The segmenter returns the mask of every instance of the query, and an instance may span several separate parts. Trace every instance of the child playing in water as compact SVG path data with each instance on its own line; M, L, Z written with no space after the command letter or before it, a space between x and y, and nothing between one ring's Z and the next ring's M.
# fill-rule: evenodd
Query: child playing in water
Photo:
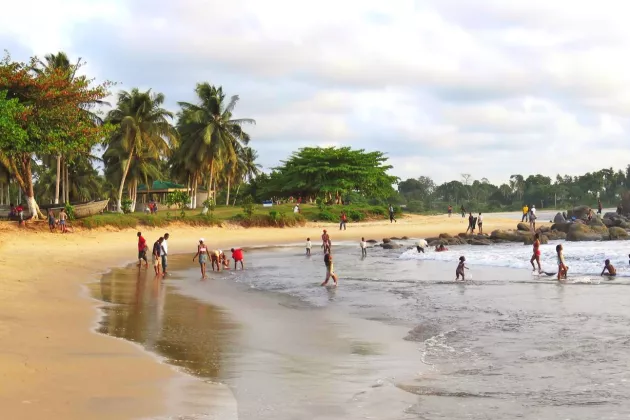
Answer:
M306 243L306 256L310 256L311 254L312 243L311 242L310 237L308 237Z
M558 268L557 279L559 281L564 278L565 280L567 274L568 268L565 264L563 253L563 247L560 243L556 247Z
M333 260L332 256L330 252L327 252L324 257L324 261L326 269L326 276L325 281L320 285L325 287L332 276L332 280L333 279L335 287L337 286L338 282L338 278L334 271L333 264Z
M468 269L469 268L465 266L465 262L466 260L464 256L460 256L459 261L459 263L456 270L456 281L458 281L461 274L462 280L463 281L465 281L465 276L464 269Z
M616 276L616 270L612 264L611 264L609 259L608 259L606 260L605 261L605 265L603 270L601 274L603 276L606 271L608 271L608 275L611 276Z
M360 245L362 253L362 257L367 257L367 244L364 237L362 237L361 240Z

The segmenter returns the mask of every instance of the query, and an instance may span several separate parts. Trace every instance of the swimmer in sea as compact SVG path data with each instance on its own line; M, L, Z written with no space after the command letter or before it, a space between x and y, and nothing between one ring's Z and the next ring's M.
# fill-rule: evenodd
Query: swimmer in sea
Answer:
M563 247L560 243L556 247L558 268L557 279L559 281L562 279L566 279L568 268L565 264L563 253Z
M456 271L456 281L459 281L459 278L461 275L462 281L465 281L465 274L464 270L469 268L465 266L465 262L466 260L464 256L460 256L458 265Z
M611 264L609 259L605 260L605 265L603 270L601 274L603 276L606 271L608 271L608 276L616 276L616 271L615 267Z
M542 271L540 261L540 257L541 253L539 247L540 249L540 237L539 233L534 234L533 250L533 254L530 260L530 262L532 266L534 271L536 271L536 266L534 265L534 261L536 261L538 268L538 274L542 273Z

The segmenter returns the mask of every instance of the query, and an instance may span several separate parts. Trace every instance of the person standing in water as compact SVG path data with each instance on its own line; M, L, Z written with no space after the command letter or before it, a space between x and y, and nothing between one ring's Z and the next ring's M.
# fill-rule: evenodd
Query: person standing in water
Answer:
M464 256L460 256L458 265L456 269L456 281L458 281L461 275L462 281L465 281L465 274L464 270L469 268L464 264L466 260Z
M362 258L367 257L367 244L364 237L361 238L360 246L362 254Z
M416 244L416 248L418 253L425 253L425 248L429 247L428 246L428 244L426 240L424 239L420 239Z
M563 247L560 243L556 247L558 268L557 279L559 281L563 279L566 279L568 268L565 264L565 262L563 254Z
M210 256L207 246L204 244L204 240L202 237L199 241L198 249L197 252L193 258L193 263L197 257L199 257L200 271L201 269L202 279L206 280L206 265L207 261Z
M168 233L164 233L163 240L161 244L161 249L162 255L161 253L162 263L162 270L163 276L167 276L167 266L168 244L168 240L170 236Z
M160 266L161 268L161 245L164 239L165 238L161 237L154 243L152 253L152 260L156 276L159 276L161 273Z
M324 253L329 252L330 252L331 248L331 241L326 229L324 229L321 237L322 239L322 248L324 249Z
M244 258L242 249L238 248L231 248L232 256L233 261L234 259L234 268L236 271L237 267L237 263L240 262L241 268L242 271L244 268L244 266L243 262Z
M324 254L324 261L326 269L326 276L325 281L320 285L325 287L332 276L334 282L335 288L338 284L338 278L336 274L334 272L333 261L332 256L330 252Z
M212 270L215 271L215 266L217 272L220 272L222 263L221 258L221 251L219 250L213 250L210 254L211 264Z
M146 254L148 247L145 238L143 237L141 232L137 232L138 242L138 267L141 267L143 259L145 262L145 268L148 268L148 262Z
M616 271L615 267L611 264L609 259L606 259L604 268L601 274L603 276L606 271L608 271L608 275L611 276L616 276Z
M312 244L310 238L311 237L308 237L306 243L306 256L311 256L311 252Z
M535 233L534 237L533 248L533 254L530 260L530 262L532 266L534 271L536 271L536 267L534 264L534 260L537 264L538 268L538 273L542 273L542 271L540 261L540 254L541 256L540 247L540 237L539 233Z

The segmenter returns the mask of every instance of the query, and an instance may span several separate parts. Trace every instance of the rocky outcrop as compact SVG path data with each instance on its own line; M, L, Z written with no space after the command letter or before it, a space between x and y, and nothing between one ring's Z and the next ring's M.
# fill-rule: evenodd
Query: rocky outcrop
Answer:
M532 245L534 241L534 235L530 235L532 236L526 236L524 239L524 245ZM550 241L549 240L548 236L544 235L540 235L540 239L539 239L541 244L546 244Z
M372 239L370 239L365 242L372 244L375 244L379 241Z
M453 236L447 233L441 233L439 236L440 239L449 239L453 238Z
M389 238L383 238L382 242L385 243L390 243L391 241L391 239Z
M566 237L567 241L600 241L609 237L608 230L605 226L589 226L585 224L577 223L573 223L570 228L568 232Z
M529 232L530 231L530 227L528 224L520 222L520 223L517 224L517 229L518 231L522 231Z
M553 223L556 224L561 223L565 223L566 221L566 220L563 214L559 212L554 216Z
M577 219L587 219L587 217L591 208L588 206L583 205L575 207L572 209L567 211L567 219L571 220L574 216Z
M551 231L558 231L563 232L566 234L569 230L573 223L569 222L565 222L563 223L556 223L551 226Z
M620 227L612 227L608 229L609 237L610 240L625 240L630 239L630 236L626 230Z
M387 242L389 243L385 243L381 244L381 247L384 249L398 249L402 247L403 246L394 242Z

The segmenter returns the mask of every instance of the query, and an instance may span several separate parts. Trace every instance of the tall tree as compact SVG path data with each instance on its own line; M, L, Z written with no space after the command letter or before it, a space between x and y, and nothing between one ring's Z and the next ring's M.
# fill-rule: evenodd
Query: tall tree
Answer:
M117 106L107 114L106 121L115 127L107 148L119 148L126 152L126 157L120 161L123 170L117 197L117 210L122 213L122 197L128 172L133 159L138 156L140 152L145 152L156 158L161 155L165 156L169 154L171 149L177 142L177 135L176 131L169 121L173 118L173 114L162 107L165 99L164 95L160 93L154 93L150 90L143 92L134 87L130 92L122 91L118 94Z
M85 111L81 108L81 104L90 103L101 100L109 94L109 82L94 86L91 80L84 76L69 78L66 71L59 69L43 72L36 71L39 61L35 56L29 63L13 62L7 54L0 64L0 91L7 91L7 98L16 99L25 109L19 119L22 129L26 131L26 136L17 138L0 137L0 148L3 152L1 158L25 195L29 210L35 218L42 216L34 196L32 164L34 156L47 154L51 155L62 154L69 151L88 151L107 134L107 127L95 126Z

